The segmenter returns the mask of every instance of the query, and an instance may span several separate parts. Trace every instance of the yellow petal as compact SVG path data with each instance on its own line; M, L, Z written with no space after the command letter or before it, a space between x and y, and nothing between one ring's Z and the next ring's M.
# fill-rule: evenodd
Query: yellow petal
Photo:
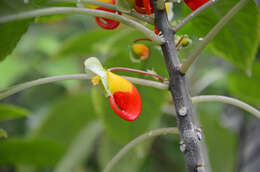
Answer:
M107 71L108 82L109 86L109 89L113 95L113 93L119 91L123 92L127 92L131 91L132 87L132 83L127 80L124 78L109 71Z

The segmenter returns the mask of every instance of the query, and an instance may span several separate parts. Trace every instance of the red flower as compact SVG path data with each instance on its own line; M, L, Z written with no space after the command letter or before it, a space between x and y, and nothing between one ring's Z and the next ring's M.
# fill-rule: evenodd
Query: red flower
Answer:
M184 0L185 3L193 10L195 10L210 0Z
M110 30L113 29L117 28L119 26L120 22L113 20L102 17L95 17L97 23L101 28ZM116 10L107 9L102 7L97 7L99 8L95 8L97 9L109 12L116 13ZM108 3L115 4L115 0L112 0ZM121 14L120 12L119 14Z
M117 115L123 119L128 121L132 121L136 120L139 116L141 112L142 105L141 100L139 93L134 85L127 80L120 76L108 71L107 73L109 89L110 90L112 94L109 98L109 102L113 110Z

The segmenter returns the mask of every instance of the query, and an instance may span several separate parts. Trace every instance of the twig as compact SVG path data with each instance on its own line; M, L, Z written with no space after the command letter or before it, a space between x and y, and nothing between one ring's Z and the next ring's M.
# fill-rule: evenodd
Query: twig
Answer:
M90 4L95 5L109 9L116 10L118 10L116 6L116 5L111 4L100 1L92 0L82 0L80 1L84 4ZM134 17L144 22L146 22L152 25L154 24L154 18L150 16L146 15L144 15L140 14L135 11L132 10L129 14L128 12L127 15ZM75 3L78 1L76 0L56 0L48 2L50 3L57 2L62 2Z
M209 1L199 8L188 15L187 17L180 21L180 23L178 23L176 27L173 28L174 31L177 32L186 24L190 21L195 17L200 14L200 13L204 11L213 5L217 0L211 0Z
M157 35L152 31L147 28L143 25L135 21L124 16L109 12L101 11L103 10L87 9L83 8L67 7L51 7L53 8L38 9L29 11L21 12L17 14L14 14L0 17L0 24L18 20L31 18L36 17L52 15L61 14L84 14L108 18L114 20L116 20L133 28L141 32L149 38L155 43L160 45L165 41Z
M122 67L113 67L108 69L108 70L112 72L113 71L125 71L137 73L150 76L155 77L161 81L162 82L166 81L164 80L166 79L161 76L157 74L153 73L140 70L130 68Z
M159 136L159 135L174 134L178 134L178 129L173 127L174 128L165 128L152 130L147 133L143 134L144 135L139 136L133 140L121 149L112 159L107 165L104 169L103 172L109 172L115 164L117 162L121 159L121 157L125 155L130 149L134 147L141 142L152 137Z
M204 95L202 96L198 96L192 97L192 102L193 104L197 103L206 102L218 102L230 104L238 107L252 114L258 118L260 118L260 111L251 106L246 103L234 98L224 96L212 95Z
M0 91L0 100L19 92L32 87L37 86L44 84L50 83L58 81L69 80L84 80L91 79L88 75L84 74L73 74L69 75L64 75L48 77L39 79L32 81L31 81L11 87L7 89L3 90ZM137 78L132 77L122 76L124 77L131 82L137 84L141 85L155 88L165 90L169 89L168 88L168 84L154 81Z
M183 63L180 68L180 72L184 74L187 72L190 67L194 62L199 55L208 44L216 35L231 19L236 13L246 5L249 1L250 0L240 0L222 19L215 25L196 48L188 57Z

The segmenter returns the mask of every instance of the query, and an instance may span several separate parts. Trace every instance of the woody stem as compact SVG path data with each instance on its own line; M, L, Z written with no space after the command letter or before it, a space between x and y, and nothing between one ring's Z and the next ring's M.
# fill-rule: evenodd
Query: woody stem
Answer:
M156 0L153 0L153 4L155 16L155 25L160 33L161 32L165 40L164 44L161 45L161 47L169 74L170 80L169 88L173 98L177 116L178 124L182 145L186 149L181 149L184 155L184 158L188 172L192 172L205 171L206 166L205 165L202 148L201 139L198 135L194 121L194 116L196 116L187 87L188 87L186 82L185 77L179 70L180 62L174 41L175 33L171 27L169 23L165 9L163 10L158 9Z

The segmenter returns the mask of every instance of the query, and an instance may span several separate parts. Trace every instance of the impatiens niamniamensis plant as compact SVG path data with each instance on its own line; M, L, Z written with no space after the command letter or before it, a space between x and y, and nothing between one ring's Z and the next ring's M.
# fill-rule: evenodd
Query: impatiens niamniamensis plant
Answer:
M138 118L142 111L142 103L141 96L145 101L145 94L139 93L133 83L169 91L171 92L172 98L171 104L175 105L175 113L178 123L180 138L180 149L183 153L188 172L209 171L208 158L204 156L203 152L207 152L203 144L201 144L202 136L202 131L196 121L192 118L197 116L193 108L192 103L208 101L219 101L237 106L251 113L260 119L260 111L236 99L223 96L202 96L190 97L187 84L185 80L185 75L191 66L206 46L235 15L240 10L250 1L248 0L235 0L240 2L219 0L221 4L215 8L212 12L218 11L208 18L204 18L202 24L209 22L215 17L224 16L209 32L204 38L193 42L197 43L194 49L189 49L192 53L185 59L179 58L179 52L193 43L191 37L185 33L178 33L184 26L202 13L211 6L215 4L217 0L184 0L183 4L188 6L193 11L189 14L183 19L180 15L178 10L176 17L174 13L175 2L181 2L178 0L167 1L161 0L116 0L80 1L76 1L84 4L83 8L74 6L64 7L56 6L17 13L10 15L4 14L5 10L2 10L0 5L0 13L3 12L3 16L0 15L0 24L18 20L54 14L88 14L94 16L97 24L102 28L108 30L116 29L121 23L131 27L143 33L144 38L132 37L134 41L127 42L128 40L121 41L122 45L129 46L130 50L120 48L102 59L105 61L110 58L116 58L118 51L124 55L119 58L127 58L128 52L132 61L127 59L129 63L135 62L139 64L132 64L147 71L123 67L116 67L105 69L97 58L92 57L85 60L85 66L86 74L81 74L58 76L44 78L16 86L0 92L0 99L4 98L30 87L56 81L72 79L90 79L93 85L99 85L103 90L109 104L116 115L127 121L132 121L137 120L136 123L142 123L143 118ZM115 156L104 170L106 172L110 170L114 164L131 146L136 144L142 139L157 135L168 133L177 133L176 129L172 130L167 129L160 131L150 132L139 137ZM260 34L257 30L252 30L254 37L239 39L238 47L243 45L242 49L246 51L250 48L255 49L246 54L255 55L257 46L252 42L259 42L259 40L255 40ZM225 38L231 38L235 35L230 36L226 30L222 39L216 39L210 46L218 56L225 54L232 57L232 52L227 53L223 50L223 46ZM154 69L152 65L156 66L159 60L161 54L163 55L169 75L169 81L158 75L157 70L150 70L146 68ZM114 73L117 70L135 72L156 77L160 81L155 81L147 79L121 76ZM243 29L253 24L246 22L243 15L236 15L247 24L240 26L238 22L234 24L236 29ZM198 28L204 31L209 29L202 25L198 26L192 22L191 28L198 33ZM108 39L112 46L117 48L116 44L119 37ZM103 39L96 37L90 39L86 46L96 38L98 42L101 47ZM3 0L4 4L12 4L11 11L21 11L15 9L11 1ZM3 40L15 33L5 34L2 36L0 31L0 35ZM80 54L90 54L81 47ZM250 57L251 61L244 62L248 67L254 58ZM228 9L222 10L226 4L231 6ZM142 116L148 118L150 114L142 113ZM158 46L161 46L161 52L155 51ZM237 64L237 58L231 60L232 63ZM251 46L245 46L244 42L250 42ZM145 110L144 106L150 102L143 102L143 111ZM80 46L85 43L80 38ZM24 1L26 5L34 2ZM131 122L131 126L135 127L135 122ZM258 17L253 23L257 25ZM119 124L125 124L121 119ZM252 11L247 9L246 14ZM234 54L239 56L242 52ZM9 32L8 28L3 30ZM243 66L241 62L238 67ZM140 41L150 41L149 42L138 42ZM217 20L210 24L215 24ZM13 41L8 39L13 45ZM103 35L109 35L104 32ZM253 16L258 16L258 13Z

